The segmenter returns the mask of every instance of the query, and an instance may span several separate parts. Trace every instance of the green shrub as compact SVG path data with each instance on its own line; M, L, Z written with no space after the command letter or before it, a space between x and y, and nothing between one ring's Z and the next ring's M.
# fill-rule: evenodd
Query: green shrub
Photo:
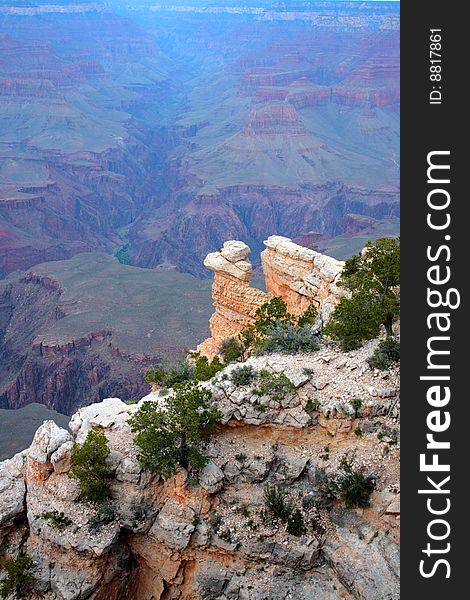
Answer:
M343 457L340 464L340 470L332 482L331 491L343 501L347 508L364 507L369 506L369 498L374 488L375 483L374 478L370 475L364 475L361 471L353 470L352 463Z
M319 409L321 405L321 403L319 399L313 399L309 398L306 403L305 407L305 411L308 412L312 412Z
M385 340L381 341L371 357L368 359L369 367L380 370L387 370L395 363L400 361L400 341L393 337L387 337Z
M225 529L225 530L219 533L218 534L218 535L220 538L228 543L232 543L232 531L228 528Z
M305 533L306 529L304 523L303 517L301 512L299 509L295 509L289 517L287 521L287 532L292 535L299 537Z
M2 555L9 549L11 545L11 541L7 538L5 537L0 544L0 555Z
M398 238L381 238L373 242L368 242L363 252L354 256L347 260L341 276L340 284L351 291L351 298L343 297L333 313L331 321L324 329L324 333L339 341L343 350L348 351L359 347L363 341L377 336L382 324L385 328L387 337L391 336L393 323L399 314L400 304L399 296L400 274L400 243Z
M275 374L263 369L259 375L258 387L253 391L256 395L269 397L269 399L279 403L286 398L288 394L294 394L296 390L294 385L283 373Z
M305 325L312 325L315 323L317 316L317 310L315 305L311 304L306 310L298 319L297 324L299 327L303 327Z
M243 354L243 348L242 344L238 338L234 337L230 337L223 340L220 350L220 353L223 359L225 364L235 362L241 358Z
M69 473L70 476L78 480L80 486L81 498L84 500L96 503L100 503L106 500L110 495L108 484L111 475L111 471L106 462L108 456L110 451L107 442L106 436L103 432L93 429L88 432L85 442L82 445L74 444L72 452L72 467Z
M286 302L280 297L274 297L256 310L256 315L257 319L255 325L256 331L261 334L267 334L268 330L280 322L287 323L295 323L295 316L288 312Z
M210 521L211 525L216 533L218 532L220 527L223 522L223 518L222 517L219 513L215 512L211 515Z
M165 410L160 410L155 403L146 401L129 420L132 430L136 434L133 441L139 448L139 460L143 467L164 477L169 478L176 474L178 465L186 469L193 468L199 468L205 465L208 459L201 451L202 442L216 431L220 422L222 415L218 409L210 403L212 396L210 390L199 387L196 383L192 382L179 387L167 400Z
M300 352L311 352L319 349L319 345L318 338L312 333L309 325L298 326L283 322L278 322L266 331L266 337L260 341L256 348L256 354L265 354L278 352L288 354L296 354Z
M236 385L237 387L250 385L257 377L258 375L257 371L250 365L243 365L232 370L230 377L230 381Z
M246 453L239 453L235 455L235 459L240 462L244 462L246 461L248 457L247 457Z
M100 504L97 508L95 513L89 522L88 528L91 533L95 533L101 530L102 527L112 522L116 518L115 503L108 500Z
M52 510L54 511L44 512L38 516L51 523L51 525L58 529L62 530L71 525L73 521L62 512L56 510Z
M209 362L208 358L204 356L197 355L195 358L195 372L194 379L197 381L207 381L211 379L217 373L223 369L225 365L221 362L218 356L216 356Z
M354 410L355 412L355 416L357 416L358 411L362 406L363 403L361 399L356 397L350 400L350 404Z
M274 516L285 522L288 520L292 513L293 507L287 496L285 488L280 485L272 485L267 484L264 489L263 496L266 509Z
M146 382L159 384L163 389L168 388L175 388L192 381L206 381L212 378L218 372L224 368L223 364L217 356L211 361L197 353L193 353L190 360L181 360L177 361L172 365L166 368L162 366L155 366L146 372Z
M9 559L4 562L1 569L6 573L6 576L0 584L0 594L2 598L6 598L14 593L18 597L23 597L31 588L35 581L35 578L29 573L33 565L33 561L27 554L13 559Z
M179 384L194 380L196 368L194 364L190 364L187 360L179 360L166 369L161 366L155 366L146 372L146 383L155 383L163 387L169 388Z

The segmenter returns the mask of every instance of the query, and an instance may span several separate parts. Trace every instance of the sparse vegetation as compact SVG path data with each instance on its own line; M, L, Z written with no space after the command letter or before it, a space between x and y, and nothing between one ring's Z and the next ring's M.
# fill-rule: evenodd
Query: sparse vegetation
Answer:
M221 532L217 534L220 538L228 543L232 543L232 532L228 527Z
M355 412L355 417L357 417L358 412L361 408L363 404L362 400L359 398L356 397L350 400L350 404L354 410Z
M299 537L305 533L306 529L304 523L303 517L301 512L299 509L295 509L289 517L287 521L287 532L292 535Z
M310 326L306 324L299 326L286 322L278 322L266 331L266 337L257 343L256 354L265 354L278 352L288 354L296 354L300 352L311 352L319 349L318 337L312 334Z
M0 594L3 599L13 594L18 598L24 597L34 583L35 579L30 573L33 566L33 561L27 554L13 559L8 559L3 563L2 568L6 575L0 585Z
M77 479L80 485L81 499L99 504L105 501L110 495L110 490L108 485L111 475L111 471L106 462L108 456L110 451L107 442L106 435L101 431L92 428L88 433L85 442L81 445L75 443L72 452L72 467L69 473L70 477Z
M244 453L239 453L235 455L235 459L240 462L245 462L247 459L248 458L246 454Z
M72 524L72 520L63 513L56 510L52 510L54 511L44 512L38 516L42 518L50 523L54 527L58 529L62 530L66 528Z
M379 334L381 324L385 327L387 337L393 336L392 326L399 313L400 303L398 290L400 282L400 244L398 238L380 238L373 243L368 241L363 252L354 256L347 260L339 283L351 291L351 298L343 297L334 312L331 320L324 330L325 334L339 341L343 350L348 351L359 347L364 340L371 339Z
M115 519L116 515L115 505L113 501L108 500L98 505L96 512L90 520L88 528L91 533L97 533L101 528L110 523Z
M305 411L308 412L313 412L319 409L321 405L320 399L314 398L315 399L309 398L306 403L305 406Z
M245 386L249 385L255 381L258 375L257 371L250 365L243 365L232 370L230 377L230 381L238 387Z
M274 516L284 522L288 520L293 510L293 506L288 498L287 493L284 487L280 485L271 485L267 484L264 489L263 497L266 509Z
M274 374L264 369L260 373L257 387L252 391L259 396L267 396L271 400L280 403L286 398L288 394L294 394L296 389L294 385L283 373Z
M220 350L220 354L223 359L225 364L235 362L242 358L243 354L243 347L241 342L238 338L234 337L230 337L225 339L222 343Z
M153 402L145 402L129 421L132 430L135 434L134 441L139 448L139 460L144 468L156 473L166 478L172 477L180 466L186 469L193 468L197 469L205 465L208 459L202 452L202 443L216 431L222 416L219 410L210 403L212 394L209 390L199 387L196 383L192 382L178 388L167 400L165 410L161 410Z
M132 522L131 524L133 529L136 529L139 525L143 523L147 517L147 510L145 506L141 505L133 506L132 513Z
M223 522L223 518L222 517L218 512L214 512L211 516L210 521L211 525L216 533L220 530L219 529Z
M387 370L395 363L400 362L400 342L395 337L389 336L385 340L381 341L371 357L368 359L368 363L371 368L381 370Z
M343 457L340 464L340 469L337 475L331 482L330 491L344 502L347 508L364 507L369 506L369 498L374 488L375 480L372 475L365 475L360 471L354 469L351 463L347 458Z

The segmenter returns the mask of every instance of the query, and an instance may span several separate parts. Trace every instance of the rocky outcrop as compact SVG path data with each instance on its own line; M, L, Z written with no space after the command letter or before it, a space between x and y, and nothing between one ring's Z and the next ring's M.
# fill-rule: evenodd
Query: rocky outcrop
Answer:
M317 308L322 322L327 322L335 306L345 291L340 289L337 285L344 263L315 251L301 246L282 236L270 236L265 242L266 249L261 253L261 257L267 292L249 286L253 268L247 258L250 250L245 243L237 241L227 241L221 250L207 255L203 265L215 273L212 291L215 311L210 320L211 337L198 346L198 351L211 358L217 354L224 339L240 334L243 330L254 325L256 318L256 310L272 297L279 296L287 303L288 310L295 315L301 315L312 303Z
M196 478L182 470L167 482L141 469L128 420L144 402L156 402L164 409L167 396L155 392L130 405L114 397L78 410L70 422L70 433L47 420L38 430L29 449L0 464L0 540L10 556L26 553L33 559L34 592L47 600L199 599L280 600L290 596L298 600L327 597L333 600L399 598L398 550L399 506L397 414L389 409L397 404L398 369L381 374L370 371L365 360L376 345L377 340L346 356L330 347L302 356L273 355L249 359L253 368L285 373L295 390L280 404L271 405L269 399L257 396L257 403L265 406L265 411L255 411L253 386L236 387L231 381L232 364L205 385L223 414L223 427L205 446L209 461ZM111 451L107 461L112 472L112 509L100 525L95 506L80 500L77 481L68 477L72 444L83 442L91 427L105 433ZM376 486L368 509L347 509L330 495L323 482L337 471L340 460L347 453L358 467L375 474ZM290 500L302 513L306 531L298 537L288 533L284 524L268 517L262 496L266 483L286 485ZM47 513L56 510L71 521L59 527ZM360 410L351 408L350 399L357 394L364 400ZM306 403L317 399L316 410Z
M214 281L212 291L215 311L210 320L211 337L198 346L198 351L208 356L214 356L218 351L222 342L226 338L236 335L254 324L256 310L264 303L269 300L270 295L249 285L252 275L252 266L248 259L249 247L241 241L227 241L221 250L207 255L204 264L207 268L214 272Z
M322 320L326 322L335 306L345 291L340 289L337 285L344 263L333 258L307 248L297 245L287 238L279 236L270 236L265 242L266 249L261 254L262 263L266 281L266 289L274 296L280 296L286 301L289 311L295 314L301 314L313 303L318 308Z

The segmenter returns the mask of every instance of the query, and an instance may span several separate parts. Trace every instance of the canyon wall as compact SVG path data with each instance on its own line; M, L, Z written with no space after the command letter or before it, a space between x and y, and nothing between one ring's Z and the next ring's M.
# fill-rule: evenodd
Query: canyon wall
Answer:
M289 312L295 315L301 315L312 303L316 308L323 324L328 321L334 308L345 291L337 285L344 263L333 258L294 243L289 239L281 236L272 235L264 242L266 249L260 254L265 280L266 292L251 287L252 266L248 259L250 249L245 243L238 241L227 241L219 251L208 254L204 262L205 267L214 272L212 292L215 311L210 320L211 337L198 346L198 351L211 358L218 353L224 339L239 335L244 329L254 326L256 319L256 309L273 297L280 297L286 302Z
M164 406L166 396L153 392L131 406L114 397L81 409L71 418L70 433L47 420L38 430L29 449L0 464L0 560L24 553L32 558L34 585L27 598L49 600L264 600L313 600L399 599L399 528L400 524L398 369L375 375L366 360L377 344L377 340L347 355L328 347L301 357L275 355L250 358L246 363L258 372L262 369L284 374L296 389L282 400L282 406L256 394L251 386L235 387L229 377L238 364L230 365L214 380L204 383L222 413L222 427L205 448L210 461L195 476L182 469L167 481L141 468L128 420L146 401ZM72 443L82 443L91 427L104 433L111 451L107 460L112 476L110 481L113 501L106 518L99 519L97 507L81 500L78 482L70 477ZM374 476L374 490L367 508L348 509L328 491L325 481L336 474L343 456L353 457L354 467ZM293 506L301 512L305 529L301 535L290 534L283 523L268 514L263 497L266 485L283 485ZM56 510L70 521L60 528L46 513ZM350 403L355 396L363 399L361 408L355 410ZM311 410L311 399L315 398L319 408ZM265 410L256 410L262 401Z

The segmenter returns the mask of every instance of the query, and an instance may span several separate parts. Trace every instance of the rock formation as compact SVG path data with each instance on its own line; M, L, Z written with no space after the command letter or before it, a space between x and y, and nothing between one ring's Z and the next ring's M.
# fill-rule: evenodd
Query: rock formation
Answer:
M378 342L374 341L347 355L330 348L299 356L273 355L248 359L252 368L284 373L295 387L280 406L254 393L253 387L235 387L230 378L234 364L206 384L223 414L223 427L205 448L210 460L195 479L183 470L167 482L142 470L127 419L146 401L164 404L166 397L153 392L131 406L114 397L78 410L70 422L70 433L48 420L39 428L29 449L0 464L0 560L26 552L33 560L34 591L27 598L49 600L202 600L324 599L339 600L399 599L398 548L399 513L398 374L397 368L380 375L369 369L366 359ZM72 443L82 443L91 427L104 431L111 451L107 461L113 473L112 488L114 508L109 518L96 525L96 507L80 500L77 482L69 476ZM376 484L369 509L347 509L326 490L325 479L335 473L342 457L349 452L357 468L375 473ZM287 485L291 500L302 513L306 529L299 537L289 534L283 525L265 518L263 492L266 483ZM55 509L71 521L58 528L46 513ZM351 398L362 397L361 408L353 408ZM313 411L308 402L314 398L319 402ZM255 409L262 402L265 411ZM242 261L246 250L240 247Z
M256 309L276 295L284 299L290 312L299 316L313 303L318 310L320 319L324 322L328 321L334 307L345 292L337 286L344 263L333 258L293 243L290 239L280 236L271 236L264 242L266 247L261 256L267 292L251 287L252 266L248 259L249 247L241 241L227 241L221 250L207 255L203 265L215 273L212 291L215 311L210 320L211 337L198 346L198 351L210 358L217 354L224 339L239 334L246 328L254 325L256 318Z
M220 345L224 339L238 334L254 324L256 310L272 296L249 285L252 275L252 266L248 259L249 247L241 241L227 241L221 250L207 255L204 264L207 268L214 272L214 281L212 291L215 311L210 320L211 337L198 346L198 351L207 356L214 356L220 350Z

